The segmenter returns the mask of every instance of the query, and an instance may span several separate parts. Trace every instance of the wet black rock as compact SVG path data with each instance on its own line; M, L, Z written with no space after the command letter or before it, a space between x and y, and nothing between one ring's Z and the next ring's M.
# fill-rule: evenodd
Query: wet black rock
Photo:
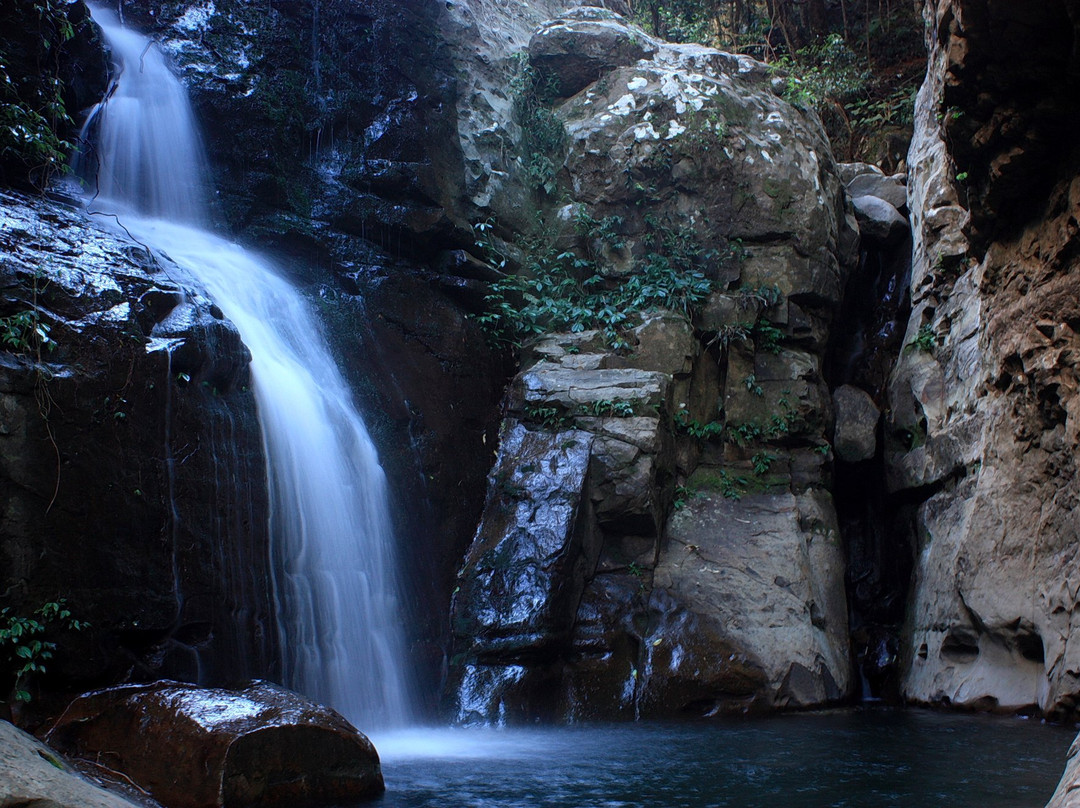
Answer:
M268 590L267 501L262 445L249 380L249 355L234 329L192 281L175 266L122 237L107 232L80 213L46 201L0 192L0 315L7 338L0 354L0 587L16 613L26 614L62 593L77 618L91 622L91 629L67 636L49 669L54 687L63 688L165 675L210 681L268 673L272 667L274 626Z

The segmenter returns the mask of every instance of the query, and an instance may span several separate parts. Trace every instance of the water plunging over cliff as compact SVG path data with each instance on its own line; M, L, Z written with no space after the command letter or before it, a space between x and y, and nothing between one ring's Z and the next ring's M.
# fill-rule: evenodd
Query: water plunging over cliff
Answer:
M98 193L87 204L91 213L116 214L127 232L190 271L238 329L252 356L252 372L268 462L276 577L275 586L286 682L309 697L332 706L363 727L401 725L409 719L409 684L403 667L404 643L385 479L374 448L316 321L301 295L260 258L195 226L208 217L202 194L202 156L187 94L150 40L124 28L113 13L96 7L92 12L112 50L118 76L106 98L95 111L87 128L97 129L97 157L83 155Z

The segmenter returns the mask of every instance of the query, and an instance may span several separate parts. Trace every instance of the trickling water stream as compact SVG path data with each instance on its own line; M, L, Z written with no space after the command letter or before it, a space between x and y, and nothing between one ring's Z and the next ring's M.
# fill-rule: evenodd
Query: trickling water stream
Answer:
M252 375L268 462L275 561L275 587L286 683L308 696L330 705L364 728L402 725L410 719L410 688L404 666L404 640L385 478L372 444L316 320L301 296L261 258L198 227L209 218L203 187L202 151L187 96L159 50L148 39L123 27L113 12L96 7L91 11L112 51L117 76L106 98L96 109L87 125L99 147L82 157L83 172L97 191L88 201L89 212L113 215L133 237L187 269L207 290L239 331L252 356Z

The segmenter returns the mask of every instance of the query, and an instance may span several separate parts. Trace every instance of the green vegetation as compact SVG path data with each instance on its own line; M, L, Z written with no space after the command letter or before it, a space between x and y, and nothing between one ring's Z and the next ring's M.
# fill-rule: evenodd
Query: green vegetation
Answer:
M757 397L764 397L764 391L762 387L757 384L756 374L752 373L743 378L743 382L748 392Z
M829 102L849 103L863 93L870 78L868 66L860 59L839 34L831 34L793 54L782 55L773 64L787 73L784 90L784 98L795 105L818 108Z
M521 129L520 149L522 162L531 187L549 195L554 194L557 185L556 179L562 154L566 147L566 132L562 122L550 107L560 89L552 76L543 80L530 63L526 53L515 54L515 71L510 82L514 116Z
M777 327L767 317L758 317L755 321L741 322L726 326L719 330L712 341L725 348L734 343L752 340L758 350L776 355L780 353L782 349L783 330ZM748 386L748 390L755 391L753 381Z
M569 424L571 420L560 407L552 405L543 405L535 403L525 404L524 411L525 418L549 429L559 429Z
M634 415L633 407L631 403L626 401L615 401L608 399L600 399L588 404L582 404L579 409L583 415L598 417L608 416L621 417L630 417Z
M926 323L921 325L914 339L905 346L910 351L919 351L928 353L932 353L938 344L938 340L936 332L932 324Z
M712 470L699 469L692 476L684 488L687 500L690 496L700 496L704 492L709 491L720 492L725 498L739 500L752 484L752 480L743 475L734 474L724 469Z
M0 177L15 184L27 183L43 189L55 174L66 169L67 156L73 146L61 134L73 125L65 107L60 70L60 51L76 34L68 15L70 4L57 0L35 0L31 2L10 4L11 8L5 10L5 22L0 35Z
M781 343L784 336L783 330L775 326L767 317L760 313L776 305L784 296L775 284L756 288L743 285L736 293L735 298L736 309L745 312L748 318L722 327L712 339L710 344L718 344L725 349L732 344L753 339L756 348L772 354L779 354L782 349ZM745 381L748 390L760 396L760 388L756 387L756 377L750 375Z
M49 634L57 630L82 631L89 624L75 619L63 598L45 603L28 616L15 614L10 607L0 608L0 679L3 683L3 692L11 694L10 698L15 702L24 703L31 701L31 694L28 688L31 679L46 672L46 663L52 659L57 648L57 643L47 638Z
M914 76L895 84L890 81L878 86L869 62L849 47L841 35L833 33L791 56L785 54L774 63L785 75L784 98L794 105L818 110L837 155L853 158L873 156L861 154L863 144L874 139L882 128L909 130L913 124L914 104L917 82Z
M724 424L718 420L705 423L690 418L686 410L680 410L673 419L673 424L677 433L683 434L701 441L708 441L721 438L724 433Z
M820 111L838 159L869 159L879 156L886 133L911 131L914 92L925 68L922 22L912 3L888 2L871 4L850 0L635 0L633 7L635 20L653 34L672 41L691 41L749 55L776 66L786 80L785 96L793 103Z
M36 354L42 347L52 351L57 345L50 335L50 326L41 320L36 309L27 309L11 316L0 318L0 344L17 353Z
M713 289L719 264L739 254L737 245L723 255L702 248L689 228L678 228L652 214L645 218L651 230L644 240L645 253L638 261L634 271L624 278L604 276L596 260L572 250L556 250L554 236L543 233L523 244L526 257L521 273L509 274L492 284L485 298L487 310L475 318L495 343L518 347L524 339L548 332L598 329L608 345L616 349L628 347L624 332L638 323L636 315L654 309L668 309L690 317ZM595 219L583 214L578 219L579 232L588 241L602 243L615 250L624 245L618 233L619 217ZM492 237L493 222L475 224L478 247L491 264L503 272L509 271L509 259L499 251Z
M777 410L766 423L756 421L725 424L725 439L740 447L745 447L757 441L781 439L795 431L801 418L788 399L786 393L777 400Z
M741 471L711 467L699 467L684 484L676 489L676 496L673 506L677 509L684 507L691 498L704 496L706 492L717 492L727 499L738 500L749 494L759 494L786 488L789 481L785 474L769 474L772 464L778 459L774 456L761 453L753 459L753 469Z
M725 470L719 471L719 489L725 498L736 500L740 500L748 487L750 482L745 476L731 474Z
M763 451L754 455L751 460L754 473L758 475L763 475L768 473L772 464L777 458L775 456Z

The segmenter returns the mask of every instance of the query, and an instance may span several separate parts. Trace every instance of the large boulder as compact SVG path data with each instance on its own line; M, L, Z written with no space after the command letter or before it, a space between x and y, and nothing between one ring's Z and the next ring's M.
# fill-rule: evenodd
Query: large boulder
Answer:
M869 394L859 388L849 385L843 385L833 392L833 402L836 420L834 438L834 449L839 459L848 462L853 463L871 459L875 456L877 449L878 426L881 414L879 409Z
M33 737L5 721L0 721L0 806L33 806L37 808L135 808L136 804L115 793L110 792L84 778L55 752Z
M89 693L76 699L48 733L49 742L66 753L101 764L125 776L167 808L212 808L338 805L377 796L384 790L378 755L370 741L336 713L275 685L258 681L239 691L212 690L173 682L158 683L124 686Z
M846 183L846 188L852 199L864 196L876 197L890 204L899 211L907 210L907 198L906 177L902 175L888 176L872 171L857 174Z
M572 96L605 73L615 68L632 64L654 53L658 47L652 38L638 36L613 13L606 15L594 8L572 10L557 19L546 22L534 33L529 43L529 58L534 67L554 80L557 94L563 97Z
M639 44L634 53L587 59L588 72L574 73L570 96L548 110L564 126L564 145L543 155L523 154L511 120L495 121L517 153L489 202L501 216L513 182L527 183L530 166L550 165L549 183L534 186L529 201L543 223L530 231L513 210L494 227L502 270L557 254L574 256L587 288L616 289L627 283L662 289L671 268L682 283L704 276L713 289L695 319L671 290L672 312L651 306L538 338L522 348L522 368L508 389L505 435L513 452L519 428L546 435L553 447L569 427L590 438L588 475L564 477L581 499L576 530L592 543L560 585L551 580L519 600L520 610L561 617L538 632L514 632L514 653L480 666L484 643L469 634L474 615L502 615L505 586L493 587L471 559L498 540L486 533L490 515L543 498L564 464L545 463L545 477L494 475L482 526L459 577L449 711L461 720L585 719L815 706L841 700L851 692L842 562L829 483L831 402L821 369L832 322L854 255L858 236L819 123L776 97L763 64L703 47L662 43L603 9L584 8L539 27L529 53L538 57L557 40L560 51L592 54L599 39ZM513 547L532 546L547 529L519 506ZM768 559L769 598L752 597L754 574ZM541 87L554 62L535 64Z
M877 246L886 247L894 245L903 239L909 229L908 221L893 205L881 198L870 195L862 195L853 198L853 205L859 226L861 235L865 241Z
M830 496L825 492L753 494L734 501L719 491L702 490L672 516L653 576L653 602L675 608L657 609L657 617L645 639L648 663L643 670L646 715L665 716L696 703L708 712L781 707L808 707L841 699L850 681L847 635L847 613L843 584L844 556ZM738 673L733 685L729 671Z
M595 565L598 548L586 485L594 436L574 429L546 431L507 421L492 474L483 517L462 568L454 597L453 628L459 666L455 672L458 682L457 720L491 722L506 716L527 718L525 705L534 710L533 682L518 674L507 678L507 671L517 671L523 662L539 665L556 658L569 641L570 629L588 571ZM494 681L475 695L470 695L484 680Z

